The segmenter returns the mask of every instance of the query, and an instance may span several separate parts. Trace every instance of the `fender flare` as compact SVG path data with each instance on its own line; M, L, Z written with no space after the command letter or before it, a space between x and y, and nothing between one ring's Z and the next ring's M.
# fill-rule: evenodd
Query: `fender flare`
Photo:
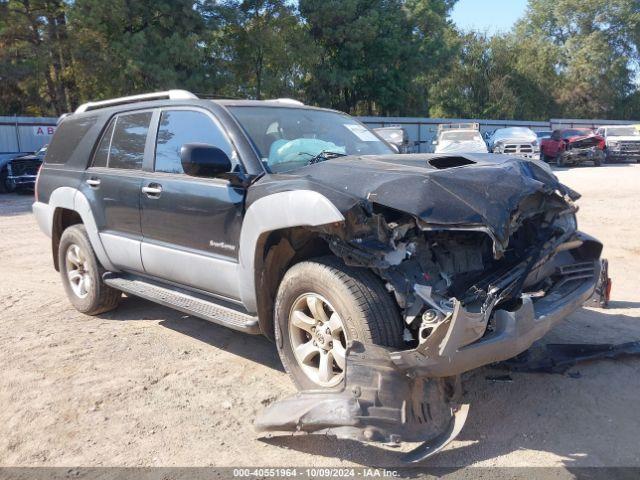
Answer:
M255 282L255 266L256 250L259 238L266 233L285 228L308 226L318 226L345 221L344 217L331 201L321 194L310 190L297 190L277 193L263 197L251 204L244 217L240 235L238 279L241 299L246 309L251 312L257 312L257 294Z

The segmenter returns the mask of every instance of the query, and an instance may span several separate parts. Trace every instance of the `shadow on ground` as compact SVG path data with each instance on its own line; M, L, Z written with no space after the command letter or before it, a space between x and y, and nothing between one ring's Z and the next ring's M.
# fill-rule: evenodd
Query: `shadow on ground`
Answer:
M636 438L639 424L635 405L640 397L640 382L630 382L640 374L640 358L625 358L584 363L572 368L564 375L507 372L511 381L497 383L486 377L504 373L485 367L464 375L465 401L471 404L471 411L466 425L458 439L443 452L424 463L415 475L422 474L430 468L456 469L471 465L500 466L500 458L519 451L518 459L523 466L535 464L536 454L542 452L552 453L557 457L558 465L566 468L592 466L640 466L640 455L623 439ZM115 321L160 320L159 325L278 371L282 368L274 345L262 336L249 336L134 297L125 297L118 310L102 315L104 319ZM638 307L638 302L611 302L619 311L584 308L562 323L544 339L543 343L620 343L640 339L640 318L617 312ZM276 448L341 460L372 467L402 468L402 451L320 435L263 437L262 442ZM565 425L573 425L571 431Z
M250 335L235 331L230 329L136 297L124 297L119 307L113 311L100 316L106 320L123 321L160 320L159 325L193 338L213 347L224 350L253 362L261 364L278 371L284 371L279 358L274 344L262 335Z
M35 200L32 191L24 191L26 192L21 192L9 194L0 194L0 217L10 217L30 213L32 204Z
M499 458L520 450L522 466L535 464L536 452L550 452L559 457L558 465L566 468L592 466L639 466L639 453L620 440L634 434L639 425L636 408L630 407L640 393L640 382L629 392L628 383L640 374L640 358L623 358L584 363L571 368L565 375L504 372L488 368L482 368L464 375L465 401L472 405L466 426L455 442L446 450L424 463L416 475L430 468L460 468L477 464L493 466ZM261 441L274 446L347 461L370 467L402 468L401 458L403 453L397 450L327 437L310 435L273 437ZM541 348L544 343L600 343L599 327L606 328L614 322L624 330L636 331L632 339L618 330L619 342L640 340L640 318L598 310L584 309L575 314L568 327L559 326L555 333L532 348ZM507 373L511 381L497 383L486 377ZM575 329L588 332L578 341L575 335ZM572 431L562 425L573 425Z

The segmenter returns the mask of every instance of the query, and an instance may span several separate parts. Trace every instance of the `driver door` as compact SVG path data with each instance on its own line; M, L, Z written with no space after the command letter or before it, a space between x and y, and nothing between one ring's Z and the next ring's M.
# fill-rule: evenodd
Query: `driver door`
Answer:
M151 276L233 299L239 298L237 277L238 247L245 193L244 189L232 186L228 180L217 178L198 178L189 176L184 173L180 157L181 146L188 143L200 143L212 145L223 150L238 168L237 156L231 143L217 119L208 111L190 108L168 108L162 110L159 116L153 165L149 165L142 181L141 211L142 241L141 254L145 272Z

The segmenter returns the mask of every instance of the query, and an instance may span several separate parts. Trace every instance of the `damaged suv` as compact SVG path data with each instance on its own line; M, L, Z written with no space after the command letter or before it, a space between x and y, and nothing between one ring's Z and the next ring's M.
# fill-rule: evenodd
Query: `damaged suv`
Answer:
M599 275L601 243L577 230L575 194L546 169L522 158L486 154L448 155L399 155L379 137L348 115L284 99L271 101L203 100L179 90L86 104L64 119L53 138L38 180L34 210L42 230L52 238L53 259L72 305L92 316L116 308L124 291L240 331L273 338L286 370L304 394L272 404L257 420L259 430L331 433L343 438L380 442L427 441L410 459L419 460L433 453L457 434L464 423L467 408L459 403L460 373L519 354L590 297Z

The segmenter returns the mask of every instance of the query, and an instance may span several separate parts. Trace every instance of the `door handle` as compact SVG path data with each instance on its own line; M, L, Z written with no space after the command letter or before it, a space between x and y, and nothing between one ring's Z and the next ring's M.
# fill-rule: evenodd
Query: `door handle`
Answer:
M147 196L152 197L159 197L162 192L162 188L161 185L157 184L151 184L148 186L142 187L141 191L147 195Z
M96 178L89 178L91 179L87 179L86 182L90 187L96 188L100 186L101 180Z

